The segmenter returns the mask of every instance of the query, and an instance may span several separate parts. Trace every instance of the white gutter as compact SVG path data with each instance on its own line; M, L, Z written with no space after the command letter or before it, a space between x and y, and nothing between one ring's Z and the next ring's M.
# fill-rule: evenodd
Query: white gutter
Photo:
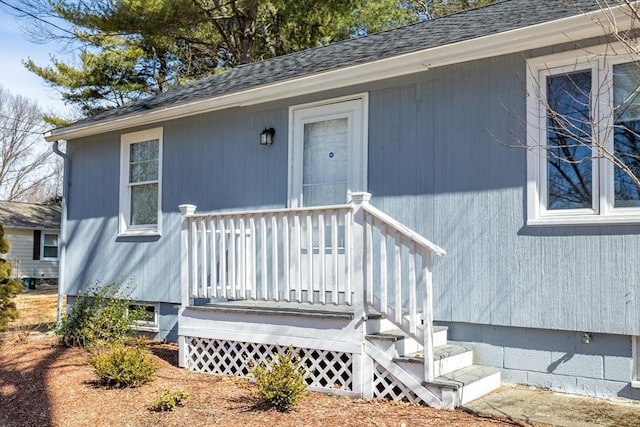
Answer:
M58 292L57 311L57 322L60 323L62 319L64 297L66 293L65 266L66 252L66 240L67 202L69 178L69 169L70 159L68 155L60 150L59 145L59 140L54 140L52 147L54 153L62 157L64 162L63 177L63 190L61 210L61 220L59 236Z
M60 139L68 140L132 127L160 122L233 107L247 106L302 95L416 73L437 67L563 43L604 35L604 26L611 18L621 23L630 19L621 6L593 12L482 37L396 56L353 66L293 78L240 91L142 112L91 123L83 123L49 131L45 135L45 139L50 142Z

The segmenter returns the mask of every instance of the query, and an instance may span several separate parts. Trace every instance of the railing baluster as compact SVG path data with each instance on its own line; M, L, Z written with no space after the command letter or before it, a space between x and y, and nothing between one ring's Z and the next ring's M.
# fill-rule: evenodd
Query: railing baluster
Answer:
M372 217L365 214L365 247L363 263L363 268L365 269L366 297L367 303L373 306L374 302L373 279L374 278L373 273L373 230Z
M224 217L219 219L220 241L220 259L219 263L220 279L221 294L222 298L228 298L227 287L228 281L227 276L228 270L227 251L227 247L226 243L227 239L226 228Z
M271 217L272 235L272 276L273 301L279 301L279 287L278 254L278 230L276 214ZM282 255L286 258L286 254ZM286 285L286 277L285 279L285 287Z
M239 229L238 232L238 259L237 272L241 299L247 299L247 278L246 241L246 234L245 221L243 217L240 217L238 224Z
M331 240L332 249L331 253L332 263L332 303L337 305L339 301L338 269L338 230L337 211L332 211L331 216L331 234L332 242Z
M198 257L198 243L197 222L197 218L190 219L191 239L191 248L192 256L190 257L191 267L191 279L190 281L191 289L190 293L192 298L198 297L197 291L198 281L198 267L197 263Z
M351 273L352 247L352 211L348 210L342 215L344 224L344 238L345 240L344 245L345 273L344 277L345 281L344 288L344 300L346 305L351 305L352 301L351 281L352 281Z
M417 330L416 322L417 318L417 309L416 286L416 270L415 265L416 259L415 255L416 251L416 246L414 242L409 246L408 263L409 294L409 329L411 335L416 336Z
M314 302L314 284L313 275L314 271L313 266L313 219L309 212L306 216L307 240L307 300L310 304Z
M262 300L269 300L268 293L268 287L267 283L268 275L268 269L267 265L268 261L267 242L267 237L266 220L263 214L260 218L261 246L261 276Z
M247 279L251 294L251 299L255 300L258 299L257 292L258 294L257 285L257 264L256 241L256 231L255 218L252 216L250 220L249 252L247 256L249 258L248 262L249 266L249 270Z
M216 239L216 230L215 223L214 219L210 219L209 224L210 234L210 259L211 269L210 278L209 282L211 291L210 292L210 298L219 298L219 293L217 287L217 262Z
M326 298L326 260L325 217L325 213L321 212L318 216L318 220L319 260L319 300L320 304L325 304Z
M282 219L283 259L284 290L283 300L290 301L291 299L291 290L290 267L290 237L288 216L285 215Z
M297 213L294 217L294 245L293 252L294 258L295 284L296 287L295 292L296 298L294 299L298 302L302 302L302 272L301 241L301 230L300 217Z
M393 236L394 250L394 281L395 299L394 303L395 320L396 324L401 325L403 316L402 309L402 294L401 251L401 240L399 233L395 232Z
M227 257L229 266L228 267L228 277L230 288L229 292L232 299L238 299L237 290L238 286L237 280L236 261L237 257L236 248L236 231L234 218L230 217L228 222L229 232L229 248Z
M206 292L207 284L208 269L207 266L208 262L207 244L208 240L207 235L206 223L204 219L199 219L199 227L201 235L201 264L200 269L201 273L200 280L200 284L198 293L198 297L207 298L207 290Z
M380 304L380 310L381 314L386 315L388 312L388 267L387 248L388 240L386 231L386 227L383 223L380 227L380 230L382 235L380 249L380 279L381 283Z

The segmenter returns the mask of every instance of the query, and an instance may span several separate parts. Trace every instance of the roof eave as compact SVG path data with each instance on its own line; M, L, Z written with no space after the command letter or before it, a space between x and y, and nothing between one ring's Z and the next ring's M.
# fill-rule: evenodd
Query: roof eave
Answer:
M281 99L411 74L442 66L527 50L604 35L606 31L599 22L608 22L611 16L619 22L629 18L620 5L613 8L606 9L467 40L328 71L296 77L239 91L156 109L93 122L74 125L49 131L45 135L46 141L68 140L185 117L227 108L253 105Z

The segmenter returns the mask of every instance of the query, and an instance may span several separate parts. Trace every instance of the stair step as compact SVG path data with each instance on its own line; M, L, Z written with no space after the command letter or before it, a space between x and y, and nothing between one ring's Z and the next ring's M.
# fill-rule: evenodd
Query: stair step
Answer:
M365 335L371 342L378 342L377 346L384 350L391 357L395 357L399 355L404 355L410 353L414 353L422 350L422 346L414 339L405 334L404 332L399 329L395 329L387 331L374 333Z
M458 406L463 405L488 393L500 387L501 377L500 369L496 368L476 365L472 365L440 376L435 378L433 382L425 383L428 388L434 387L453 390L455 397L454 406Z
M450 344L434 347L434 375L438 377L472 365L473 361L473 352L470 348L458 345ZM406 370L418 377L422 376L424 360L422 351L410 355L395 357L394 361L402 366Z
M433 325L433 344L434 348L441 346L446 345L448 341L448 327L437 325Z

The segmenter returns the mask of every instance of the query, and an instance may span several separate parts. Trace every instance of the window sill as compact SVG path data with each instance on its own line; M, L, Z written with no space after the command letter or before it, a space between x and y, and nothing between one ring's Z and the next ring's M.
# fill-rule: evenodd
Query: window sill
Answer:
M156 333L159 332L159 327L155 326L141 326L135 325L134 324L133 329L140 332L152 332Z
M640 215L636 214L628 215L610 215L606 216L602 215L567 216L546 217L531 219L526 222L526 226L569 226L578 225L591 226L614 225L635 225L640 224Z
M640 389L640 381L631 381L631 387L633 388Z
M117 236L118 237L160 237L161 235L160 231L154 230L126 230L128 231L119 232Z

